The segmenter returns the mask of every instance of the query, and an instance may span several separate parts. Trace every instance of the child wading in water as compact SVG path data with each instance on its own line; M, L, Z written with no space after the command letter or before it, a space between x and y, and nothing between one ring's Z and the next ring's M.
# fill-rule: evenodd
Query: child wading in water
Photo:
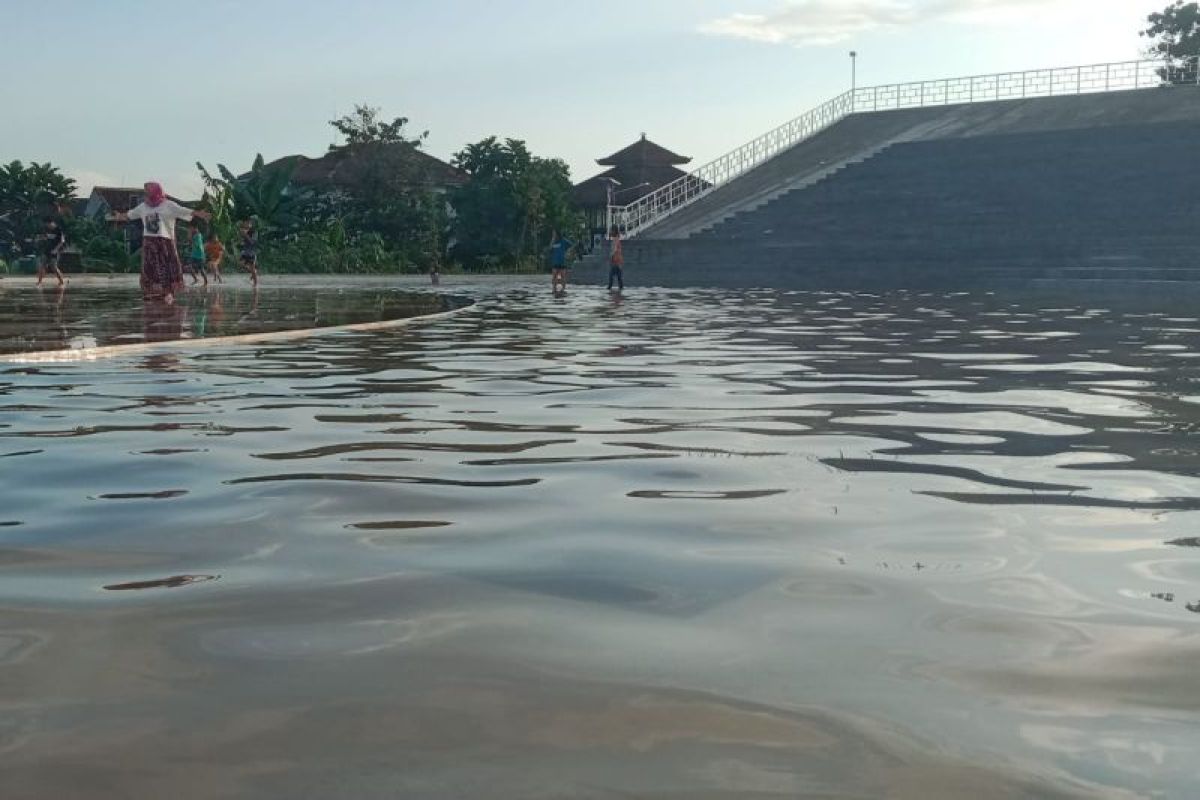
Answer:
M607 290L612 291L614 278L618 283L619 291L623 291L624 287L623 280L623 266L624 262L622 241L619 228L614 225L610 231L610 241L611 245L610 256L610 270Z
M239 258L242 266L249 271L253 285L257 286L258 281L257 260L258 236L253 221L247 220L241 225L241 238L239 250Z
M550 253L550 263L552 274L552 289L555 293L565 292L566 288L568 268L567 263L570 249L573 245L572 241L561 236L557 230L553 232Z
M61 254L66 245L66 238L61 224L52 219L46 222L46 232L43 238L43 253L38 265L36 285L40 287L47 271L52 271L57 278L60 288L66 284L59 266Z
M194 220L189 226L189 233L190 251L188 259L188 269L193 279L193 286L197 283L197 274L203 278L204 286L208 285L205 254L204 240Z
M220 269L224 254L224 246L218 237L213 236L204 247L204 255L207 262L208 269L213 273L214 279L218 284L223 282L221 275Z

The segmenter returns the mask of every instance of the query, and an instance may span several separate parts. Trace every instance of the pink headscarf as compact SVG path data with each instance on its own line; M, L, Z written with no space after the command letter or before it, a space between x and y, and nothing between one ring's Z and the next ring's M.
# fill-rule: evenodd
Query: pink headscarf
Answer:
M162 204L165 199L165 194L161 185L157 182L145 182L144 187L145 195L147 204L152 207L156 207Z

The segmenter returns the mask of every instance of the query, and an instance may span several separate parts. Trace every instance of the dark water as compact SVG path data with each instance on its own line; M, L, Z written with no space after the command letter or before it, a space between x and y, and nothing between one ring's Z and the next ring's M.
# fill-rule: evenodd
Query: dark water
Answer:
M200 339L339 326L404 319L452 309L462 304L458 299L429 293L375 290L323 290L265 289L257 291L214 284L204 288L194 287L182 292L174 305L143 302L139 293L125 288L99 289L90 287L57 289L0 291L0 354L82 349L116 345L151 343L184 339Z
M0 366L0 790L4 798L1184 798L1196 796L1200 743L1199 318L1185 308L895 293L890 296L641 291L618 303L587 289L556 302L540 287L481 295L476 308L417 327L262 345L157 353L77 365Z

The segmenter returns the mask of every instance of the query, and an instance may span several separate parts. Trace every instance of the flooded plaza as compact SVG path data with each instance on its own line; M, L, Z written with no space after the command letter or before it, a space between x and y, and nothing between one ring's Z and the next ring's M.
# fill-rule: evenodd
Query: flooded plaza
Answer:
M1193 302L1118 296L1091 299L987 294L640 290L623 297L581 287L554 299L545 285L464 286L454 300L427 293L225 290L219 321L202 293L189 293L165 324L126 289L0 294L0 350L13 354L441 316L390 329L321 332L298 340L155 347L95 360L0 362L0 796L7 798L913 798L1185 798L1200 780L1200 696L1194 687L1200 650L1200 318Z

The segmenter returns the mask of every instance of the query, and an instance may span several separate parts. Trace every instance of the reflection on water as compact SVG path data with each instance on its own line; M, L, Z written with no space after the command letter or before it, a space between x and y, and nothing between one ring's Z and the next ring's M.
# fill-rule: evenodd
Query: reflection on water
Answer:
M215 285L187 290L171 305L158 301L143 301L140 291L127 289L32 290L0 291L0 354L80 349L123 344L152 343L329 327L402 319L444 311L461 305L460 299L427 293L373 290L237 289Z
M1200 560L1197 546L1200 319L1186 306L899 293L890 295L667 291L634 293L619 303L582 289L554 299L541 287L479 294L476 308L412 328L54 366L0 366L0 763L7 797L999 798L1193 796L1200 743Z

